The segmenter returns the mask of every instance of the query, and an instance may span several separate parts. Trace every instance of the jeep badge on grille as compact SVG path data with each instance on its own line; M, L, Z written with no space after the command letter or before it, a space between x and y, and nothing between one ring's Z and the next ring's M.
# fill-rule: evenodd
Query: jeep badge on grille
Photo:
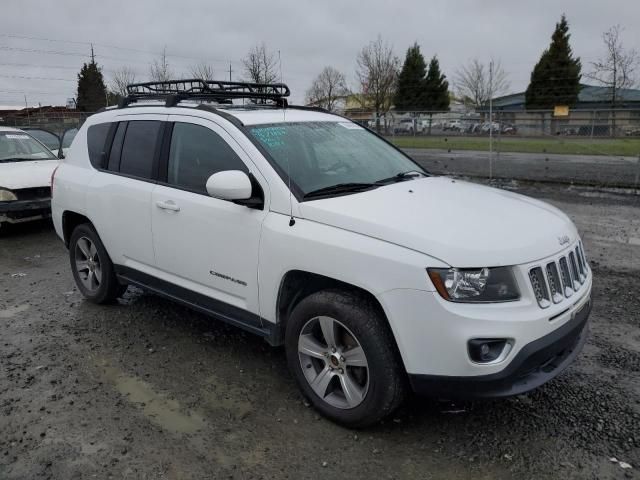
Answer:
M558 237L558 240L561 246L566 244L570 243L570 239L569 236L565 235Z

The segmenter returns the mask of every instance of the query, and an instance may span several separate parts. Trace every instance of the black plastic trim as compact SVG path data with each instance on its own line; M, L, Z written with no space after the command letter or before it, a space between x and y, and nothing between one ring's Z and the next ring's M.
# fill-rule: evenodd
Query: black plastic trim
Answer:
M4 202L0 202L0 213L4 213L26 211L44 209L51 209L51 199L42 199L40 200L20 200Z
M270 339L276 329L268 322L263 322L260 316L253 313L207 296L200 294L145 273L122 265L114 265L117 276L124 283L132 284L179 303L192 309L248 331L257 335Z
M586 342L588 327L588 319L593 305L590 299L572 319L552 332L524 346L509 364L501 371L493 374L468 377L410 374L409 379L413 390L420 395L450 399L471 399L505 397L522 394L539 387L564 371L576 358Z

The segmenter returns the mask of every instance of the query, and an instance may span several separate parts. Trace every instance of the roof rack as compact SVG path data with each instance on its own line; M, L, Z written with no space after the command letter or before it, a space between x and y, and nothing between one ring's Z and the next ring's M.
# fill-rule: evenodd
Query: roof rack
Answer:
M118 104L118 108L123 108L138 100L157 99L165 99L167 107L175 106L182 100L192 99L203 100L212 100L222 103L231 104L233 99L247 99L257 102L273 102L276 106L287 107L287 98L290 94L289 86L282 83L257 83L194 79L185 80L176 80L131 84L127 86L127 96L122 98Z

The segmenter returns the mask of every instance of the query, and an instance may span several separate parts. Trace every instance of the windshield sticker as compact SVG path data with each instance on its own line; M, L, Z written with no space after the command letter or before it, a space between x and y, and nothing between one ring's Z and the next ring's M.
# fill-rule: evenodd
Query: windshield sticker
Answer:
M354 130L363 130L363 127L355 123L351 122L338 122L338 124L347 129Z
M254 128L250 130L258 139L262 143L268 147L272 148L284 146L285 144L283 137L286 135L286 129L283 127L265 127L261 128Z
M9 139L27 139L31 138L27 135L21 134L6 134L5 137Z

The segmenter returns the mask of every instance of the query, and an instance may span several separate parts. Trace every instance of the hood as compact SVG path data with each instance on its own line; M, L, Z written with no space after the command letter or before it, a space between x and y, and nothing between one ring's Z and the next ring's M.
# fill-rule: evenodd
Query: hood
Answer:
M6 163L0 162L0 188L12 190L27 188L49 186L51 179L51 175L53 171L59 163L59 160L46 160L22 161Z
M337 197L304 202L300 206L302 216L307 219L376 238L418 251L456 267L486 267L513 265L530 262L553 255L567 246L560 244L559 237L568 236L572 244L577 238L577 231L568 217L558 209L543 202L510 192L444 177L427 177L381 187L373 190Z

